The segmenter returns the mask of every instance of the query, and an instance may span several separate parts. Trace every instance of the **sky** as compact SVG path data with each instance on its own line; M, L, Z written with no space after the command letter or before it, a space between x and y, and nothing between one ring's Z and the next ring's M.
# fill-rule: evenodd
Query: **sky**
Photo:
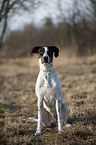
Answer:
M36 4L34 12L32 11L33 12L24 11L18 14L16 14L12 17L9 17L8 26L8 27L12 32L12 30L23 29L26 24L30 24L31 23L35 24L36 27L40 27L43 26L44 22L44 19L47 17L51 17L54 24L58 24L59 21L61 21L63 15L65 17L71 16L73 11L75 11L76 13L77 9L75 7L73 10L73 0L66 0L68 1L64 0L44 0L46 1L40 0L43 1L43 2L44 3L39 6ZM88 13L87 9L89 6L88 0L82 0L78 1L78 7L81 12L82 15L84 15L84 13L88 15Z

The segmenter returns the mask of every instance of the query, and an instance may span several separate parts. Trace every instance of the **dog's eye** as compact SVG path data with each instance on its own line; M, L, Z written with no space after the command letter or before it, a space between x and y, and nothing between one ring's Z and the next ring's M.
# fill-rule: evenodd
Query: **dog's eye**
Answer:
M42 50L40 53L41 57L43 54Z

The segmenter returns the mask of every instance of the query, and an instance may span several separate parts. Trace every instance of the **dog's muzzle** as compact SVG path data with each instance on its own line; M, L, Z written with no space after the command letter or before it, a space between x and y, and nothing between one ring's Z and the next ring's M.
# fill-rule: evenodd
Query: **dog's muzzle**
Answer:
M48 57L46 57L48 56L44 57L44 63L48 63Z

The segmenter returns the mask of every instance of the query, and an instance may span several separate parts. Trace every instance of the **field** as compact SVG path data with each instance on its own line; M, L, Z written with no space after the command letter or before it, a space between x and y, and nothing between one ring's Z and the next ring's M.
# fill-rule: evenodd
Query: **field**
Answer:
M61 81L64 94L64 101L69 105L70 111L70 115L67 123L71 123L72 125L70 128L64 127L64 133L58 134L57 131L57 127L50 128L43 126L42 135L38 137L34 135L37 123L27 119L31 116L37 118L37 98L35 94L35 84L39 69L38 61L37 56L33 57L26 58L8 59L1 59L0 66L0 145L39 145L45 145L49 144L58 145L96 145L96 56L82 57L78 58L74 56L64 56L62 53L61 56L54 60L54 67Z

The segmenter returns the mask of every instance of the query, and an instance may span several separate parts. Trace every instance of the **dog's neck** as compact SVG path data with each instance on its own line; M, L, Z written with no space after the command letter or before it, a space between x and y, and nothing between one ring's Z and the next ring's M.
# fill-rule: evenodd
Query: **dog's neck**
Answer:
M47 72L45 73L50 72L53 70L53 60L49 65L48 63L46 64L43 63L42 65L41 60L40 58L39 60L40 72L43 73Z

